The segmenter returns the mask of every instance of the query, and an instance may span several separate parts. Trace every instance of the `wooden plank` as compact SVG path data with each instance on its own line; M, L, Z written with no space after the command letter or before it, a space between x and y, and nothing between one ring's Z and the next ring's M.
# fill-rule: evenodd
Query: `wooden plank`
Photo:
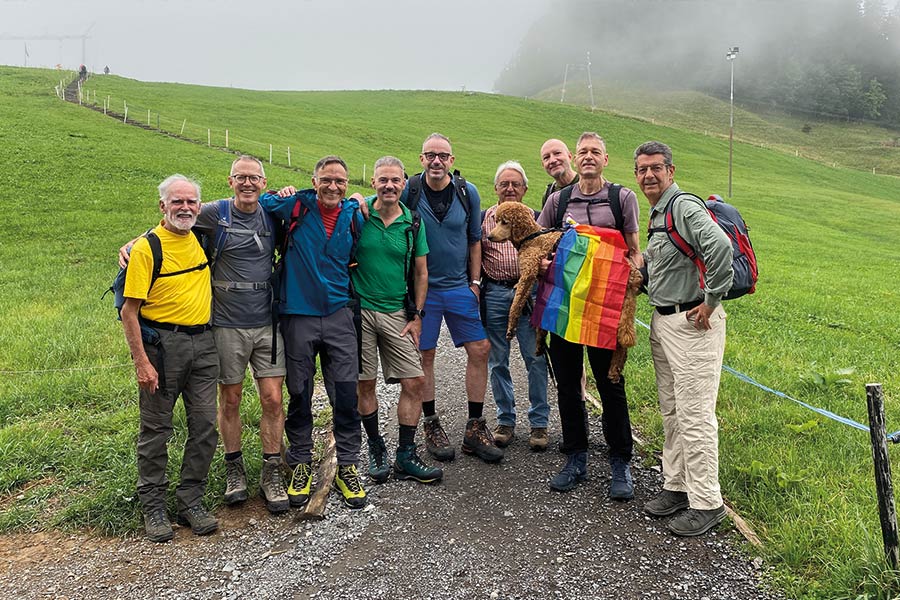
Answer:
M324 518L327 505L327 501L337 469L335 442L333 432L329 431L327 435L325 453L318 470L316 487L304 510L299 516L299 520L320 520Z
M898 552L898 532L894 494L892 484L890 462L887 445L882 388L881 384L872 383L866 385L866 390L875 478L885 555L891 569L896 571L900 562L900 552Z

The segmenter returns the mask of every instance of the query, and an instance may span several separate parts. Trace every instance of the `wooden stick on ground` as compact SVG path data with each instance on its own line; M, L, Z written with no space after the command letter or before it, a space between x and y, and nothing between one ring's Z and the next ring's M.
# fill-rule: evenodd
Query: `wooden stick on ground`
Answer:
M324 518L328 496L331 490L337 468L335 442L333 432L329 431L327 436L325 453L317 474L317 485L304 510L299 516L299 520L320 520Z

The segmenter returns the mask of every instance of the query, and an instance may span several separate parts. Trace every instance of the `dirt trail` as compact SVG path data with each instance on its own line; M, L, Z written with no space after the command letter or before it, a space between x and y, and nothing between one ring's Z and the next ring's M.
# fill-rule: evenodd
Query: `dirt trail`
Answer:
M741 541L727 521L715 532L696 539L676 539L665 529L665 520L650 519L641 512L641 505L658 492L661 480L658 470L635 464L636 499L621 504L606 499L609 471L598 418L591 421L590 480L566 495L549 491L546 480L562 465L564 457L554 450L533 454L527 447L528 423L520 413L516 439L502 463L493 466L459 453L456 461L445 464L445 481L434 486L392 481L380 486L368 485L371 508L353 513L340 506L334 492L324 522L299 523L293 515L271 518L255 497L239 510L220 510L221 533L199 539L180 528L172 544L152 544L139 538L117 539L50 533L0 536L0 597L7 598L394 598L616 598L753 599L778 597L760 583L761 569L736 550ZM445 331L437 355L438 407L452 443L460 444L466 415L463 391L464 351L451 348ZM381 386L383 427L392 453L396 444L395 407L397 388ZM512 364L517 390L524 390L525 380L520 359ZM555 407L549 429L553 448L560 433ZM494 422L489 391L485 413Z

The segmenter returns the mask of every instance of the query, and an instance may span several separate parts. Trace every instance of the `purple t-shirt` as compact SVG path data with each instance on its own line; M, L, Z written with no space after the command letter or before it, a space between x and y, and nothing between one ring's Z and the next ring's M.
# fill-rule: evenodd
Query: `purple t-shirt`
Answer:
M566 210L566 216L570 216L577 223L611 228L615 228L615 220L608 201L609 196L610 182L605 181L602 187L597 193L590 195L584 195L577 184L573 186L571 197ZM622 186L619 196L623 215L623 227L624 233L636 233L639 229L638 221L639 215L639 209L635 192ZM558 190L550 195L537 220L538 224L546 228L556 227L555 222L560 193Z

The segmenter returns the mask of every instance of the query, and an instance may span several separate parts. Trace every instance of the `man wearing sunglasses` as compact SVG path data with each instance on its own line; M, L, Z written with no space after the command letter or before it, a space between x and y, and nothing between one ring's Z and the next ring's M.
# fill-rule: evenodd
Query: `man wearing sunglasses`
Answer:
M503 458L503 450L497 447L483 417L483 406L487 383L487 365L490 346L480 319L479 302L481 291L481 245L480 198L476 187L467 182L463 190L451 170L455 160L449 138L434 132L424 140L420 157L423 170L417 198L408 198L408 186L402 199L409 206L415 206L421 216L429 246L428 263L428 287L419 346L425 375L425 391L423 399L424 430L427 450L438 460L452 460L456 453L436 414L434 358L442 321L446 322L454 344L465 348L467 355L465 387L468 404L468 418L462 448L463 452L475 455L487 462L497 462Z

